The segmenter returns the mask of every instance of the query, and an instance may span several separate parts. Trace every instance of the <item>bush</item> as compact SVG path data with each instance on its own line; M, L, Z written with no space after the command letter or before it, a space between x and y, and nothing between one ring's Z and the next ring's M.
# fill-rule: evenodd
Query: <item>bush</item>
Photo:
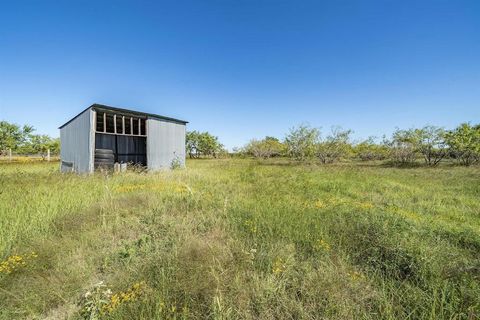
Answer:
M416 159L417 153L412 132L412 130L404 130L396 129L392 136L391 140L387 142L387 144L390 150L389 155L391 160L394 164L401 165L413 164Z
M473 126L467 123L463 123L455 129L450 131L445 134L445 141L449 148L450 156L459 162L460 164L468 166L480 161L480 124Z
M384 144L380 144L376 143L373 137L371 137L359 143L353 147L353 154L361 160L364 161L383 160L387 158L389 151L388 147Z
M445 132L442 128L433 126L426 126L420 129L410 130L410 134L412 138L412 141L416 149L424 158L425 164L430 166L434 166L438 164L447 154L447 150L445 142Z
M332 163L337 161L344 157L346 157L351 149L351 146L349 141L352 130L343 130L339 127L335 127L337 128L332 128L331 134L325 138L325 140L317 144L316 154L322 163Z
M276 138L267 136L262 140L257 140L253 139L243 148L242 152L248 155L258 158L268 158L282 156L280 155L284 154L285 146Z
M285 143L288 155L298 160L304 160L311 157L315 156L316 148L319 141L320 132L317 128L313 128L308 125L303 124L296 127L291 128L285 139Z
M183 164L179 156L177 155L175 155L175 156L171 162L170 167L173 170L179 169L183 167Z

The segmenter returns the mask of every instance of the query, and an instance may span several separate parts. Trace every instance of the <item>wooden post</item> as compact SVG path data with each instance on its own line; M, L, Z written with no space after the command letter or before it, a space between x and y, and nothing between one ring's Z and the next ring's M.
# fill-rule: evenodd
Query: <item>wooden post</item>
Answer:
M50 155L50 149L48 149L47 152L47 161L49 162L51 160Z
M104 127L103 130L105 134L106 131L106 113L104 113L103 116L103 123Z
M122 116L122 134L125 134L125 116Z
M8 154L9 156L9 160L11 163L12 159L12 151L10 147Z
M134 118L130 117L130 135L133 135L133 119Z
M117 129L116 120L117 116L118 115L114 114L114 133L117 134Z
M138 135L141 135L141 120L139 117L138 122Z
M94 109L92 112L93 113L93 117L95 125L95 130L93 131L98 131L98 122L97 113Z

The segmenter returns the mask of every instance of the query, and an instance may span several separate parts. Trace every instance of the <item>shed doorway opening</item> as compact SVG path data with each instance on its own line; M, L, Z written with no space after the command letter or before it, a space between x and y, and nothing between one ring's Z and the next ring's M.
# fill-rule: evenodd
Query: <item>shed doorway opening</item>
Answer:
M136 165L147 166L147 150L146 146L147 142L146 123L146 119L125 114L96 111L95 155L95 159L101 158L100 154L110 150L113 152L113 163L128 163Z

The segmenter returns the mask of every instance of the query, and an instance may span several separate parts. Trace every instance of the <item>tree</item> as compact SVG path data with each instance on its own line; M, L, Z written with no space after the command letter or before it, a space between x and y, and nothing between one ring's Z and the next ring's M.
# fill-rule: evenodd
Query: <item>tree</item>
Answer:
M355 155L363 161L381 160L385 159L388 155L388 147L384 144L376 143L374 137L369 137L369 138L357 144L353 147L353 151Z
M415 147L416 151L423 155L425 163L430 166L434 166L438 164L447 154L447 150L445 142L445 129L438 127L429 125L424 127L420 129L415 129L410 131L411 140Z
M298 160L304 160L315 155L316 146L319 141L320 132L317 128L313 128L308 125L303 124L296 127L291 128L285 139L286 150L288 155Z
M330 134L324 140L317 144L316 154L322 163L332 163L339 160L343 157L347 155L351 148L350 141L351 130L344 130L340 127L333 127Z
M29 136L34 130L33 126L25 125L22 127L16 124L10 123L6 121L0 121L0 154L4 153L9 149L16 151L26 143Z
M392 138L390 141L386 142L390 149L390 156L392 161L397 164L402 164L402 165L414 163L416 158L416 152L415 141L413 133L413 130L401 130L397 128L395 132L392 134Z
M207 132L203 132L201 133L197 131L187 132L186 139L186 146L187 152L191 158L198 158L201 156L211 156L216 157L223 152L223 145L218 141L218 137L214 136Z
M47 150L50 150L52 154L58 154L60 149L60 142L58 138L52 138L47 135L42 135L32 134L35 130L32 126L26 125L22 127L16 124L9 123L6 121L0 121L0 154L4 153L9 149L21 154L41 154L43 158L47 155Z
M445 134L445 142L449 147L450 155L460 163L467 166L480 161L480 124L473 126L467 123L463 123L453 130L449 131Z
M197 131L190 131L186 133L186 150L189 155L190 158L197 158L199 155L199 146L198 148L199 141L199 137L200 133Z
M49 146L50 150L52 154L57 155L61 154L60 153L60 138L54 138L50 141Z
M58 138L54 139L47 135L35 135L31 134L28 139L26 143L19 149L19 153L28 154L40 154L44 159L46 156L49 149L52 154L59 154L60 143Z
M253 139L245 146L243 152L257 158L267 158L279 156L283 153L284 149L284 145L276 138L267 136L262 140L257 140Z

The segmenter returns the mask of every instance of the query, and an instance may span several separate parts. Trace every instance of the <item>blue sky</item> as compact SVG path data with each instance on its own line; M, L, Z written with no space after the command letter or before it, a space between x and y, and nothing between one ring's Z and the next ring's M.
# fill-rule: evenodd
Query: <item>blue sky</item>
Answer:
M206 1L39 1L0 1L0 119L34 125L38 132L58 136L58 126L94 102L140 110L188 120L189 128L214 133L229 148L242 145L250 139L270 135L282 138L291 126L304 122L328 130L333 124L354 130L356 138L392 133L395 127L405 128L433 124L450 128L464 121L480 122L480 1L404 1L341 1L238 1L228 0Z

